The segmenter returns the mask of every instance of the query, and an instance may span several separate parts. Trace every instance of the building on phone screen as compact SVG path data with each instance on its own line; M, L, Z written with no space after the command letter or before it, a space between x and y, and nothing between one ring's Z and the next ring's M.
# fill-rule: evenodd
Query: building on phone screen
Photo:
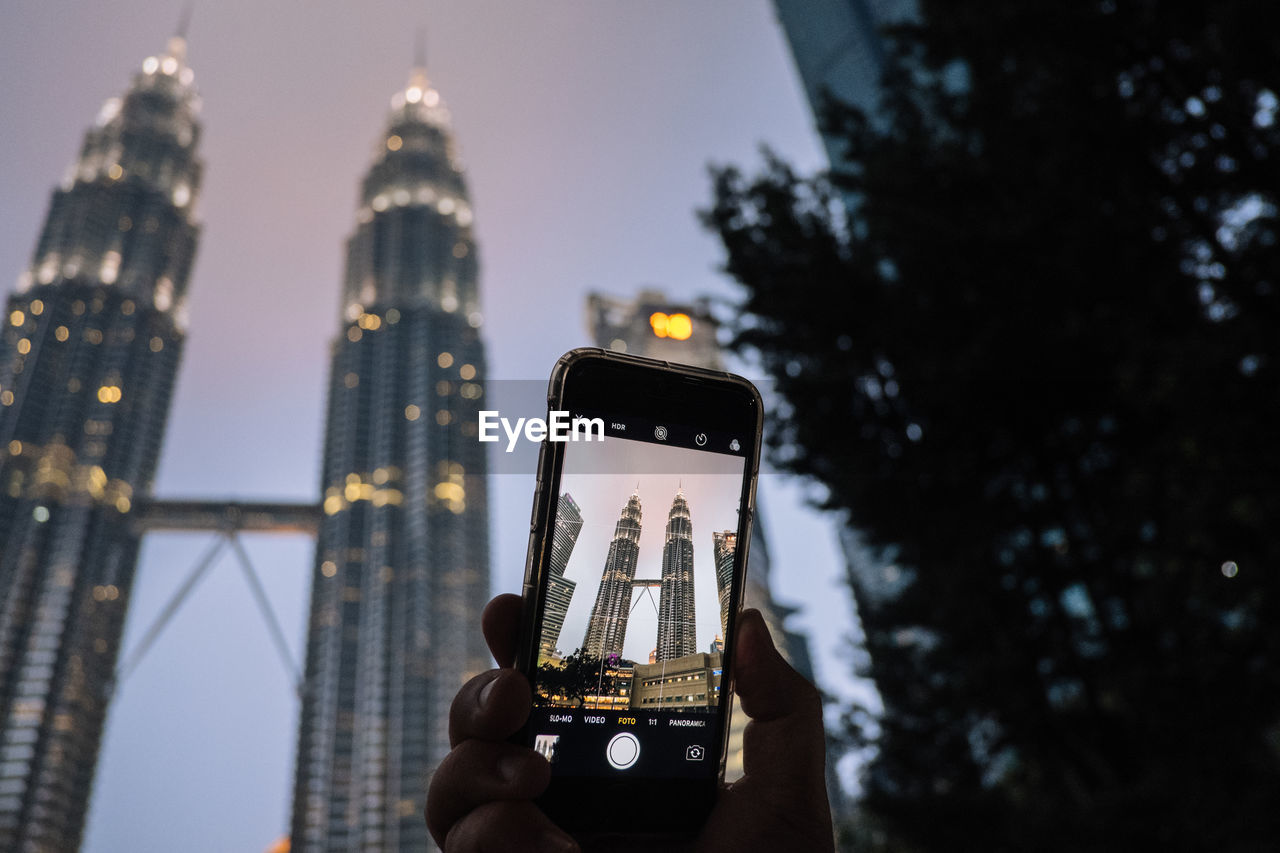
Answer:
M633 586L639 555L639 542L642 526L641 500L637 492L633 492L620 514L609 549L596 599L591 612L582 648L587 655L599 659L622 655L630 612Z
M694 564L693 533L689 505L681 488L673 500L668 516L664 543L661 574L656 659L660 662L673 660L694 654L697 647L694 588Z
M199 230L195 209L201 182L199 105L182 35L173 37L164 51L145 60L125 94L107 100L59 188L55 190L33 257L6 306L0 338L0 754L0 851L75 851L79 846L138 557L137 507L149 497L186 332L187 291Z
M428 773L450 749L447 734L449 705L463 682L490 666L478 619L489 595L488 514L484 446L475 439L486 374L470 203L446 108L420 66L392 100L390 116L361 187L354 232L347 242L339 332L332 347L322 479L323 511L315 555L305 677L298 739L291 831L293 851L430 849L422 814Z
M565 577L565 571L584 523L580 508L569 493L565 493L559 496L549 562L546 599L539 645L539 661L559 657L558 642L577 583Z

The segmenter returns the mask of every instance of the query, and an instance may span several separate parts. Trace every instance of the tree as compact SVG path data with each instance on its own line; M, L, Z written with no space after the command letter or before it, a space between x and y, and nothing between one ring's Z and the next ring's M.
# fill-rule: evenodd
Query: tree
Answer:
M902 846L917 849L1053 850L1164 845L1202 849L1262 849L1280 835L1275 805L1280 786L1280 536L1280 419L1278 194L1280 30L1257 19L1254 3L1204 3L924 0L920 24L897 28L881 113L874 118L834 105L827 121L849 141L847 161L825 177L803 178L767 152L764 172L749 178L733 167L714 171L714 203L703 217L727 248L727 270L744 289L732 345L760 363L777 384L770 443L775 462L817 481L875 556L850 576L884 713L873 725L854 723L854 736L879 726L861 807Z
M617 660L604 660L580 649L557 663L547 662L539 667L537 682L538 690L533 698L536 707L564 707L567 703L574 707L582 707L587 696L614 696Z

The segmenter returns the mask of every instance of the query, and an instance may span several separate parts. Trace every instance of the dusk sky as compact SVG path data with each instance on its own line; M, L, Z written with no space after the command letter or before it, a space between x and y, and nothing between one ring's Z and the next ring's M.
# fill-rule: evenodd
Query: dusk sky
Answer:
M679 298L734 295L717 241L699 225L694 211L709 204L708 163L759 166L759 144L768 144L806 172L825 165L791 58L768 0L456 0L452 2L225 0L194 5L188 56L202 100L204 183L198 208L203 227L191 285L189 334L156 485L159 497L317 499L328 346L337 332L344 245L354 226L357 184L381 141L391 95L408 81L417 27L426 25L428 75L452 112L455 137L467 169L478 247L485 336L492 379L542 379L563 351L586 343L584 296L593 289L626 296L647 285ZM260 851L286 831L298 704L244 580L228 555L215 566L135 673L122 685L110 710L84 847L85 851ZM161 51L181 15L181 3L126 0L106 3L9 0L0 49L0 271L8 291L29 262L49 199L105 99L123 92L146 57ZM831 521L804 507L799 486L768 473L761 484L776 598L804 608L792 624L810 632L824 686L847 691L850 606ZM301 666L313 544L304 538L257 536L245 540ZM210 541L209 535L166 534L146 539L123 644L126 657ZM494 474L491 487L494 591L519 590L534 472L529 472ZM646 518L665 517L669 496L646 505Z

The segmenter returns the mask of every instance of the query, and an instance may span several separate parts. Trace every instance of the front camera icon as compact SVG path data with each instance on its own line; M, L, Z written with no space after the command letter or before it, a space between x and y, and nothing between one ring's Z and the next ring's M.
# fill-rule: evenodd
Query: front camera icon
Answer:
M705 754L705 748L699 745L688 745L686 751L686 761L700 761L704 760Z
M667 427L660 425L655 427L654 434L655 438L659 441L666 441L668 434Z

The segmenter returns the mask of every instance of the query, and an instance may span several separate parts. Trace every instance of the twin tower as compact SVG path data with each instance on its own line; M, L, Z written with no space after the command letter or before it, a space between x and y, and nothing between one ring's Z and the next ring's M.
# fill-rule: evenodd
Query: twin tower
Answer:
M637 491L631 494L617 521L581 649L590 656L603 659L622 656L635 588L660 587L657 639L653 662L669 661L697 653L693 532L689 505L682 488L677 491L667 517L660 580L636 579L642 524L641 501ZM583 522L579 508L568 493L560 497L556 529L553 536L547 610L540 649L545 657L554 651L575 585L563 575ZM721 631L724 627L731 578L734 532L715 532L717 576L721 605Z
M485 455L474 433L486 374L470 203L445 106L420 67L394 99L361 190L354 231L347 244L340 326L332 347L320 506L312 588L291 822L292 850L423 851L431 846L422 816L427 775L448 750L448 708L461 683L490 664L477 623L490 589ZM188 284L199 234L196 207L204 170L199 154L199 100L181 36L143 63L126 93L107 102L52 201L37 247L2 317L0 356L0 850L75 851L79 846L134 577L141 532L152 509L152 482L186 333Z

